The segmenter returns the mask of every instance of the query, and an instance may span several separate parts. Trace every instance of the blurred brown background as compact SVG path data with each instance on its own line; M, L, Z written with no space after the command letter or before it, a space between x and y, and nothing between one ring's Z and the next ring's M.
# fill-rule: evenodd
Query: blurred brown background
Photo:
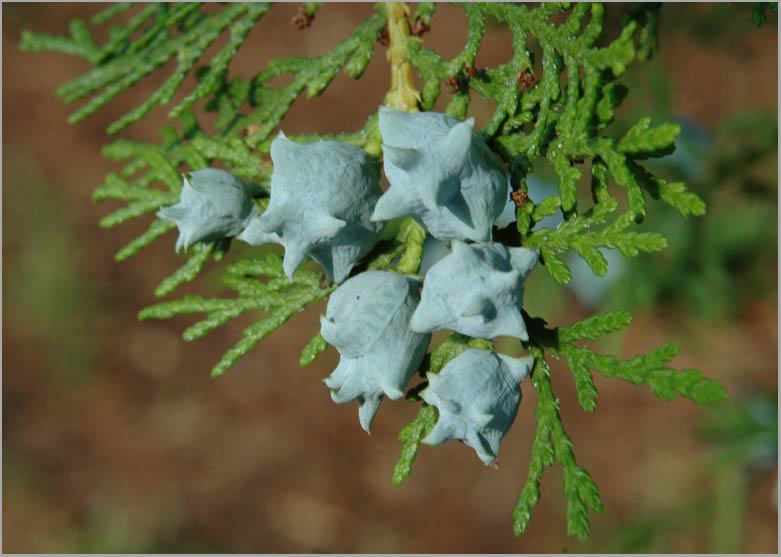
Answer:
M171 235L125 263L114 263L113 254L147 226L143 221L104 232L96 223L111 208L91 203L91 192L116 165L100 157L106 125L147 97L167 76L168 65L79 126L66 125L69 108L55 98L55 88L86 71L87 62L60 55L22 53L17 49L22 28L65 35L70 18L91 16L102 7L94 4L3 4L3 551L11 552L418 552L711 551L776 552L776 467L772 430L777 427L777 320L775 231L761 242L758 275L767 278L764 291L743 280L739 267L728 267L724 291L747 293L718 317L692 310L683 296L665 295L651 304L630 304L636 318L628 332L610 339L605 347L627 357L670 341L682 347L675 367L696 367L727 385L731 400L715 409L702 409L685 400L661 402L647 389L595 377L601 395L595 413L586 416L579 407L570 373L554 366L554 384L577 457L598 483L606 506L605 516L592 516L592 536L585 544L567 537L560 469L549 468L530 528L520 540L513 537L511 511L525 477L533 424L534 392L528 387L514 428L503 443L499 470L484 467L469 449L457 443L422 449L412 478L396 489L389 480L400 445L395 436L417 411L410 403L383 403L369 438L358 426L356 405L334 405L321 381L337 362L332 349L306 370L297 366L299 350L316 330L319 306L294 318L221 379L209 379L210 366L240 337L244 319L189 345L178 336L191 319L138 323L136 312L154 302L153 287L179 265ZM622 114L628 118L664 106L662 116L684 117L705 134L715 135L724 121L750 111L777 131L777 26L774 20L756 30L746 6L700 4L663 6L661 49L651 64L635 64L625 78L631 90ZM309 30L297 31L290 26L296 4L276 5L250 35L231 69L248 78L274 56L325 53L371 12L371 5L325 4ZM298 102L283 125L287 133L357 130L380 103L389 81L383 47L358 83L340 75L320 99ZM465 35L465 18L459 9L441 5L425 42L451 57L461 49ZM762 223L744 218L746 226L776 231L776 147L758 161L749 157L739 170L773 192ZM572 292L539 285L554 301L536 304L552 324L565 324L591 313ZM485 65L505 60L511 54L508 33L490 26L478 63ZM167 110L159 108L123 136L155 141ZM746 414L748 424L725 436L703 434L703 423ZM202 279L178 292L219 292L217 266L211 263ZM772 457L745 458L756 432L759 427ZM613 5L608 13L613 37L626 7ZM735 149L753 140L755 125L745 135L727 134ZM474 103L478 121L487 117L490 105ZM696 177L689 186L703 192Z

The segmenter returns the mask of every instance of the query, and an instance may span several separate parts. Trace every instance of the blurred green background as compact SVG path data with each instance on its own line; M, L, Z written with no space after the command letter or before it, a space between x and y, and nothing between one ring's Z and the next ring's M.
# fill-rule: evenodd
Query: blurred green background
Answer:
M606 515L592 518L592 538L583 543L567 538L560 470L549 469L531 527L521 539L512 537L511 510L525 476L533 425L534 394L529 387L514 427L503 444L499 470L486 468L459 443L422 449L413 478L397 489L390 482L401 427L415 415L415 407L402 402L382 405L370 439L358 428L355 405L334 406L322 381L337 362L332 349L306 370L298 368L298 352L317 328L318 306L296 317L223 378L210 380L209 368L242 335L240 322L189 345L179 338L189 319L137 323L137 311L153 302L152 289L178 265L172 235L129 261L117 265L112 255L145 227L143 222L104 232L96 223L110 208L91 204L91 191L114 166L100 157L105 127L161 84L165 68L77 127L65 123L70 110L54 97L55 88L88 69L83 61L57 55L23 53L17 49L22 28L66 34L68 20L97 13L101 4L3 4L3 551L11 552L777 552L777 25L774 18L757 30L748 5L710 4L664 5L659 51L651 62L632 66L624 81L630 89L613 134L641 116L680 121L684 129L676 153L657 164L666 179L682 179L709 203L706 217L686 220L659 203L651 204L645 227L666 233L671 247L663 253L616 265L605 279L577 267L572 288L562 289L537 272L527 288L527 309L554 324L567 324L599 309L627 307L636 317L626 334L611 336L603 348L627 357L669 341L680 344L676 367L696 367L727 385L730 400L706 409L685 401L661 402L647 389L595 377L601 396L594 414L582 414L569 373L554 361L554 384L578 459L593 475L605 500ZM277 5L250 36L231 69L247 78L274 56L318 54L334 46L372 9L370 5L324 5L310 29L298 32L289 25L297 5ZM340 75L321 98L296 105L283 125L286 132L307 133L358 129L381 101L388 82L382 47L359 83ZM441 5L426 42L451 56L461 48L466 20L458 8ZM488 32L477 65L493 64L510 56L510 36L495 27ZM155 141L166 111L159 108L124 136ZM532 197L545 195L552 177L540 166L531 181ZM185 292L218 291L215 266ZM627 6L609 5L609 37L615 35ZM473 106L479 123L492 107L478 101Z

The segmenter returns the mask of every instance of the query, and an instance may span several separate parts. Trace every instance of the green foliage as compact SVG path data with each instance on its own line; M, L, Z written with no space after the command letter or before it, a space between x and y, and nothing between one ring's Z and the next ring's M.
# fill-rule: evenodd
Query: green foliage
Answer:
M451 333L445 341L440 344L431 354L430 361L430 371L434 373L439 373L444 366L451 360L460 354L468 348L487 349L489 350L493 348L493 342L483 339L473 338L457 333Z
M527 194L526 176L541 164L550 165L558 178L558 193L536 203L524 197L517 210L517 226L502 231L502 242L539 249L545 270L561 284L572 276L563 256L574 251L600 276L609 270L601 248L613 248L632 258L664 249L668 242L659 232L636 230L648 211L648 198L660 201L684 216L705 214L705 202L680 181L669 183L651 173L653 160L673 152L680 126L643 117L619 136L609 136L610 124L629 89L617 81L634 60L648 60L655 50L659 5L639 5L629 10L614 41L603 38L604 6L596 3L545 3L537 7L497 2L463 4L467 22L465 47L450 60L424 46L423 39L400 32L401 53L421 77L420 109L432 110L445 82L451 90L446 112L461 118L467 116L472 92L495 103L494 113L480 133L510 169L512 189ZM300 96L310 99L322 94L340 72L358 80L369 63L388 20L384 3L332 50L319 56L275 59L248 80L229 75L229 65L247 36L271 6L267 3L230 3L206 12L200 3L143 6L113 5L86 22L73 21L67 38L24 32L21 48L34 51L48 50L83 57L95 67L58 90L67 103L89 98L70 118L71 123L83 120L166 63L177 60L171 75L142 103L109 126L108 133L119 132L161 105L171 104L188 74L198 82L167 114L174 124L164 127L160 144L120 139L104 147L104 155L125 165L97 188L93 199L123 204L100 222L108 228L146 215L178 200L182 171L222 165L249 184L259 211L267 206L272 168L268 157L272 135ZM589 532L589 511L603 512L598 490L587 471L577 463L560 415L547 357L563 358L572 372L582 408L590 413L598 399L592 372L646 386L665 401L680 395L701 404L725 398L724 388L693 370L677 372L666 365L678 350L672 344L627 360L597 353L579 343L626 327L632 318L625 312L610 312L561 328L548 329L543 321L526 316L530 339L522 346L536 359L531 381L537 392L536 427L527 478L514 511L514 531L519 535L526 529L539 496L543 470L557 462L563 469L569 534L583 539ZM285 278L278 255L244 258L226 265L222 283L236 295L220 299L191 295L145 308L140 319L163 319L196 312L205 316L182 333L186 341L196 340L248 312L263 312L211 371L220 376L263 339L312 302L325 299L335 289L317 272L302 267L291 281ZM411 219L387 222L379 245L355 268L419 273L426 231ZM410 476L420 443L437 421L436 409L422 403L418 416L401 431L402 453L392 476L396 486ZM193 246L185 263L159 285L154 294L163 297L197 276L211 257L219 262L229 250L229 241ZM493 67L475 68L488 22L506 26L512 35L512 57ZM421 370L435 373L467 347L492 349L492 342L453 334L431 352ZM290 138L301 142L330 138L353 143L376 157L382 153L376 113L358 131ZM116 253L122 262L174 229L170 224L155 218L147 230ZM412 17L413 29L418 36L434 21L436 3L423 2ZM309 365L327 346L318 334L302 350L300 365ZM97 45L90 28L122 19L124 23L110 27L106 43ZM196 68L206 50L225 34L224 45L206 65ZM214 133L206 132L195 115L200 111L215 112ZM560 213L565 222L554 230L538 226L543 218ZM320 5L306 2L303 11L312 17ZM424 382L408 395L415 402Z
M767 20L767 10L769 9L772 14L777 15L778 11L778 2L752 2L752 21L757 28L760 28Z
M562 353L567 360L571 368L582 366L596 370L608 377L615 377L636 384L647 384L656 395L664 400L671 400L678 396L682 396L700 404L715 402L725 399L727 395L726 390L717 382L704 378L698 370L689 369L678 372L666 367L666 363L678 354L676 345L669 344L643 355L627 360L621 360L613 356L607 356L594 353L588 348L569 345L564 348Z
M402 220L397 240L403 244L404 248L397 266L397 270L402 273L409 274L414 274L419 270L423 253L423 245L426 234L425 230L411 218L407 218Z
M186 296L178 300L162 303L146 308L139 313L139 319L167 319L179 314L205 313L206 317L184 331L183 338L187 341L197 340L219 327L249 311L256 310L267 312L268 316L245 329L243 339L225 354L212 370L212 376L219 376L225 372L264 338L285 323L288 319L311 303L328 296L334 287L321 287L323 275L304 269L298 270L292 282L284 276L281 257L269 254L265 259L243 259L228 266L223 281L226 287L236 292L236 298L205 298L201 296ZM302 361L314 359L321 343L315 341L313 347L307 347L306 358L302 354Z
M630 212L624 214L599 231L590 230L595 226L605 223L607 218L614 212L618 204L614 199L595 205L591 214L580 215L564 223L555 230L541 229L528 235L526 246L540 248L546 268L553 278L562 284L569 282L571 275L567 266L556 255L572 248L585 260L597 275L604 275L607 271L607 262L598 248L618 248L625 257L634 257L643 252L652 252L664 249L667 245L665 238L658 233L643 233L627 231L634 223L634 215Z
M402 444L401 454L394 468L392 479L393 484L397 486L411 476L413 464L417 457L420 445L423 439L431 432L437 420L437 411L435 407L422 403L417 417L403 428L398 436Z
M532 374L532 381L538 393L538 400L535 412L536 430L531 453L528 476L513 512L515 533L520 536L529 524L532 509L540 498L540 483L544 469L556 462L561 465L564 473L564 492L567 499L567 533L585 540L589 531L588 510L603 513L604 507L597 487L586 470L577 464L572 449L572 442L565 431L559 413L559 404L552 391L550 370L539 352L535 367Z
M594 340L604 333L620 330L632 320L629 312L612 312L591 317L578 323L557 330L557 342L548 348L552 355L565 358L576 379L580 403L587 412L593 410L596 402L596 391L591 380L578 380L592 369L598 371L607 377L613 377L637 384L647 384L657 396L665 400L671 400L678 396L682 396L700 404L704 404L723 400L727 394L725 390L719 383L702 377L699 371L691 369L677 372L665 365L676 356L678 350L675 345L669 344L643 355L627 360L595 353L588 347L575 345L574 342L581 340Z
M305 367L312 363L328 346L324 338L320 334L316 334L304 348L302 351L299 362L302 367Z
M545 361L545 351L557 359L564 358L574 378L580 404L586 413L595 410L597 396L591 370L636 384L647 384L656 395L665 400L670 400L677 396L682 396L701 404L723 400L727 394L723 387L716 382L705 378L696 370L675 371L665 365L677 354L677 346L668 345L628 360L597 354L590 349L574 343L585 340L595 340L604 334L621 330L631 322L631 316L628 312L620 311L593 316L566 327L549 329L541 319L526 318L530 336L529 351L537 359L531 378L538 395L538 404L535 412L536 430L531 452L528 477L514 510L515 532L519 536L528 525L533 507L539 499L539 486L543 471L555 461L561 464L565 474L564 487L568 502L567 517L568 533L584 540L589 530L588 509L602 513L603 506L597 489L588 473L575 462L571 440L567 435L558 412L558 403L552 390L550 369Z
M630 313L626 311L616 311L592 316L569 326L558 329L558 343L570 343L580 340L595 340L604 334L620 331L631 323L632 317Z
M22 36L22 48L35 51L52 50L79 55L99 66L59 89L58 94L67 102L73 102L94 94L93 98L69 118L70 123L79 122L94 113L122 92L170 60L176 59L178 64L172 75L145 102L110 125L107 132L114 133L145 116L156 106L170 103L182 83L207 48L230 27L229 43L214 57L209 70L201 80L198 87L170 112L175 117L196 101L211 93L249 31L269 8L269 3L234 3L213 17L208 17L200 11L200 3L185 3L170 5L160 3L149 5L132 19L126 27L116 29L107 43L100 47L95 44L87 25L77 19L71 23L71 40L28 32ZM141 35L135 42L130 40L135 31L143 28ZM108 17L96 17L94 24L102 24Z
M726 120L702 148L704 153L698 165L693 165L691 154L674 158L661 167L678 180L694 173L692 180L708 205L708 219L680 219L671 208L660 206L641 227L661 233L671 239L669 248L647 261L629 261L621 277L609 291L606 302L611 307L655 307L668 303L684 304L701 318L721 320L738 315L750 307L752 302L774 295L777 280L767 270L775 266L777 250L777 124L775 115L758 112L739 114ZM700 215L705 209L700 199L688 200L684 196L678 204L680 212ZM659 191L662 196L681 196L675 181Z

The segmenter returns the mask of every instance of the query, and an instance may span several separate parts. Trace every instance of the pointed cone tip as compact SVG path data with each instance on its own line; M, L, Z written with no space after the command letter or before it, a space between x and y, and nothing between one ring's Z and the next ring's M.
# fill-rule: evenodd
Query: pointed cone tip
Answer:
M283 270L288 279L292 281L296 271L308 254L308 249L297 244L290 242L285 245L285 251L283 259Z
M346 221L324 213L314 219L317 223L318 231L321 233L323 238L332 237L339 233L347 224Z
M534 361L534 357L530 356L519 358L512 357L504 354L497 354L497 356L504 362L514 379L520 384L529 374Z
M382 146L383 153L387 161L399 168L408 172L420 163L421 155L418 150L409 148L390 146L392 145L384 144Z
M398 400L404 397L404 392L397 388L390 387L383 389L384 392L387 397L392 400Z
M461 414L461 409L459 404L445 397L438 395L439 402L439 406L443 409L452 414Z
M493 419L495 415L488 413L476 413L474 416L474 420L481 429L486 427Z
M404 216L403 212L399 210L397 206L398 204L396 199L397 195L392 185L378 200L375 206L372 214L370 218L371 222L385 221Z
M430 310L423 305L423 301L421 301L416 309L413 313L408 323L408 329L416 333L427 333L432 332L430 319L427 319L425 313Z
M470 149L472 138L472 126L475 120L459 122L451 128L441 143L437 144L437 149L441 156L443 164L451 165L456 167L464 164L464 160Z
M442 210L442 204L441 200L442 194L442 183L438 181L422 185L419 189L420 198L425 208L436 215L440 214Z
M371 435L370 429L381 402L381 397L370 396L362 401L359 407L359 421L362 428L367 434Z

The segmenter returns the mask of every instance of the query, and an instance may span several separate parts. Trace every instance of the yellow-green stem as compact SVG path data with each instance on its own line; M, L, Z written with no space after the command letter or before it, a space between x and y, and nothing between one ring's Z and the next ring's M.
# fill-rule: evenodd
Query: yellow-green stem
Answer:
M391 108L407 112L418 112L420 97L413 80L411 63L407 58L407 45L411 37L407 16L409 12L408 4L403 2L388 2L386 6L389 42L388 57L391 67L391 87L386 95L384 104ZM397 222L393 227L402 226L396 238L404 244L405 248L395 269L402 274L415 274L419 271L423 244L426 234L425 229L409 217ZM381 140L378 136L378 152Z
M417 112L420 96L414 84L412 73L412 66L407 57L407 44L411 38L408 20L409 6L404 2L387 2L388 33L390 42L388 56L391 66L391 88L385 98L385 103L388 107L408 112Z

